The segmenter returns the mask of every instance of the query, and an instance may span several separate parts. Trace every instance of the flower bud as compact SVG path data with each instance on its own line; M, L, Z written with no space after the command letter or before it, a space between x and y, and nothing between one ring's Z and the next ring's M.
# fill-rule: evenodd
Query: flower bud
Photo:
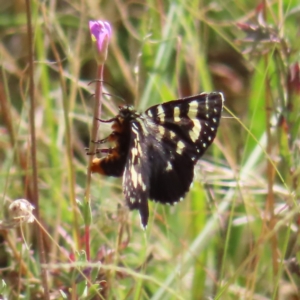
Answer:
M106 59L107 55L107 50L110 38L111 38L112 32L110 24L107 22L102 21L98 20L99 21L89 21L89 26L92 39L93 42L95 46L97 61L102 64Z

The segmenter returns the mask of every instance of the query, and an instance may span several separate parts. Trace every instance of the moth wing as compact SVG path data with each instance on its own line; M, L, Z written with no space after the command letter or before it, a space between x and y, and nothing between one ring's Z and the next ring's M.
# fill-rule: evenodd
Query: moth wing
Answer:
M223 106L223 97L221 93L203 93L198 95L178 100L175 100L151 107L145 112L148 118L149 130L150 133L148 139L149 147L149 151L148 155L150 159L149 164L151 168L149 198L159 202L172 204L181 200L189 189L193 181L194 173L194 166L215 138Z
M141 122L137 121L132 124L132 132L130 140L130 145L127 162L125 168L123 175L123 190L125 197L126 202L128 206L132 211L134 209L139 210L141 221L142 228L146 228L148 222L149 214L148 202L149 190L149 169L147 157L147 150L145 144L145 137L140 127L140 123Z
M146 110L146 115L151 118L156 125L161 126L165 129L171 131L168 138L175 138L185 144L189 144L191 149L197 149L199 159L212 143L216 135L223 108L224 99L222 93L216 92L211 93L203 93L177 100L170 101L165 103L153 106ZM162 138L164 138L164 130L162 130Z

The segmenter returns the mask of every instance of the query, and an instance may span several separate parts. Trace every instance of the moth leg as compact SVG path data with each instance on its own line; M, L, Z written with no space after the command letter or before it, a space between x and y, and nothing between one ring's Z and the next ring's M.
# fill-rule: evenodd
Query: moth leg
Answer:
M98 118L94 118L97 120L103 123L109 123L113 122L117 120L117 117L113 117L113 118L105 120Z
M117 132L113 131L109 136L103 139L96 141L92 141L93 143L98 144L102 144L108 142L112 142L116 140L119 136L120 134Z
M96 152L89 152L89 148L85 148L86 152L86 155L93 155L101 153L111 154L113 150L113 148L103 148L105 149L98 148L94 151Z
M95 144L101 144L105 143L109 140L109 136L105 138L100 140L94 141L95 140L90 141Z

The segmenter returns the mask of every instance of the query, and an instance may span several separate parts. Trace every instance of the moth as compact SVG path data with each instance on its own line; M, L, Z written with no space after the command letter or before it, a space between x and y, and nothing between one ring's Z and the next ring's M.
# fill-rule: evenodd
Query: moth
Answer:
M119 106L119 114L108 120L98 120L102 122L111 123L112 132L108 137L95 142L100 145L109 142L115 143L112 148L97 149L96 153L103 153L107 156L94 159L90 168L93 173L97 172L103 175L119 177L123 176L123 190L128 207L139 211L142 227L146 228L149 216L148 199L165 204L173 204L182 200L190 188L193 181L195 165L211 144L216 136L223 108L224 99L222 93L218 92L204 93L152 106L143 113L139 113L130 105Z

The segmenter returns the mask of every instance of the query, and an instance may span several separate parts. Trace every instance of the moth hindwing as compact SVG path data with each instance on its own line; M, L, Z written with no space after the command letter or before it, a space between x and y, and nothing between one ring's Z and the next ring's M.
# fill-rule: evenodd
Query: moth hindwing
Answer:
M96 143L102 144L108 141L116 143L113 148L97 149L97 153L107 153L104 157L94 159L91 168L92 172L97 172L104 175L113 176L123 176L123 189L126 202L130 209L139 209L142 227L147 227L149 214L148 207L148 199L165 204L173 204L183 199L193 181L194 169L195 164L211 144L215 138L222 112L224 99L222 93L214 92L212 93L203 93L185 98L168 102L150 107L143 113L139 114L132 107L127 105L120 107L118 115L107 121L112 123L112 133L106 138Z

